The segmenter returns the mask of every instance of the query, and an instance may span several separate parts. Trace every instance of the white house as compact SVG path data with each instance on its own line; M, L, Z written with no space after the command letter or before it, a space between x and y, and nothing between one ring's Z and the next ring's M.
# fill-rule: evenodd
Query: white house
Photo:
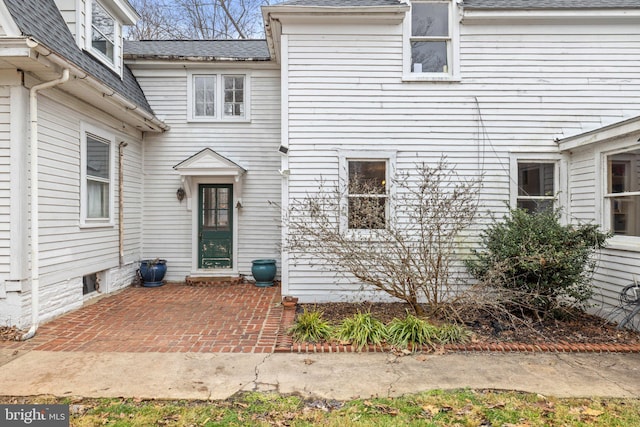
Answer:
M184 280L185 276L250 275L251 259L276 258L283 292L309 302L358 297L359 284L335 279L322 265L292 262L280 248L287 231L280 216L291 201L316 188L318 180L342 177L350 165L384 177L413 167L416 157L430 163L445 154L464 176L485 175L480 209L500 214L506 207L553 203L555 194L569 221L593 221L617 233L599 259L597 302L614 307L619 290L640 273L640 179L635 173L640 117L640 0L294 0L262 8L267 40L122 42L122 28L139 18L126 0L3 0L0 7L0 323L35 328L37 323L78 307L95 294L109 292L130 284L141 258L167 258L169 280Z

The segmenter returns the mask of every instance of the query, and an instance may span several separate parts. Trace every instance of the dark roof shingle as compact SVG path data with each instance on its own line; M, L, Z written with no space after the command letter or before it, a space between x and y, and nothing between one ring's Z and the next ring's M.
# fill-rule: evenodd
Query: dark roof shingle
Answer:
M125 56L131 58L144 57L194 58L252 60L260 61L271 60L266 40L146 40L144 41L125 41L124 52Z
M62 57L66 59L146 111L154 114L140 86L128 67L123 67L122 78L91 55L79 48L58 9L54 0L4 0L9 11L23 35L33 38Z

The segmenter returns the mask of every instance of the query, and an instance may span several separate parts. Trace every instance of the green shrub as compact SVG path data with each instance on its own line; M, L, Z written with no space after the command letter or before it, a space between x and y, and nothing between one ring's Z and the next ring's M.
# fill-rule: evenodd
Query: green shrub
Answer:
M559 221L559 212L550 210L533 213L519 209L513 209L500 221L494 221L482 234L482 247L480 251L474 251L474 257L466 262L467 268L474 277L487 284L509 290L505 303L529 310L543 317L552 314L555 309L567 306L582 306L592 296L591 274L595 265L591 257L595 249L604 247L608 235L599 231L597 225L589 224L577 225L561 225Z
M387 328L388 340L390 344L402 348L406 348L410 347L414 350L422 346L428 346L435 347L436 342L438 342L438 328L425 320L407 313L405 319L393 319L389 324Z
M382 322L372 317L371 313L357 313L351 317L344 319L338 327L336 331L337 338L344 341L348 341L355 345L359 350L369 343L375 345L381 345L386 337L386 327Z
M295 323L288 331L296 342L319 342L328 340L331 337L332 329L328 322L323 319L323 313L320 311L307 311L305 308L304 312L298 315Z

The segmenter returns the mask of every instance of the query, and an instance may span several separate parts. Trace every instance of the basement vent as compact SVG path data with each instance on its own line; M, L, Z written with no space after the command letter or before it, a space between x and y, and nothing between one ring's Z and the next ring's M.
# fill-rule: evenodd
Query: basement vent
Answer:
M97 273L87 275L83 276L83 295L86 295L96 291L99 290L99 281L97 277Z

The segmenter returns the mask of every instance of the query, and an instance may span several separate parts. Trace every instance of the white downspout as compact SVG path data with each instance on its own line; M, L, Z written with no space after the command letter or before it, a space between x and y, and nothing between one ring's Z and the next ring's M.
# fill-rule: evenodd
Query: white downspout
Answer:
M30 143L29 147L30 151L31 185L31 193L30 197L31 207L31 289L32 315L32 325L28 332L21 336L21 340L27 340L33 337L37 331L39 320L39 212L39 204L38 200L39 196L38 169L38 139L37 92L46 89L62 84L69 80L69 69L64 68L60 78L33 86L30 90Z
M129 144L122 140L119 144L119 161L118 163L119 167L118 176L119 182L118 186L119 224L119 266L123 268L124 262L124 192L124 148Z

